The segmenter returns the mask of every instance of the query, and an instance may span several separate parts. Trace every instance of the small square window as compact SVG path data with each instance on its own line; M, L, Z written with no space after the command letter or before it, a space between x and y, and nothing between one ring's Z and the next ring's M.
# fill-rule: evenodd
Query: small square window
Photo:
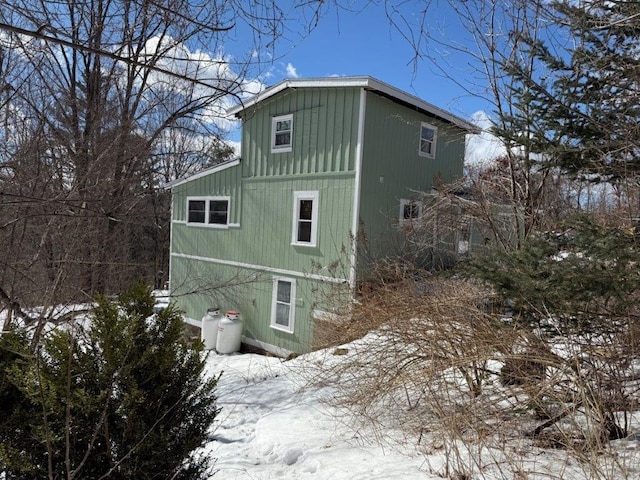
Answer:
M293 121L293 115L292 114L272 118L272 143L271 148L272 152L286 152L291 151L292 145Z
M421 221L422 213L422 202L406 199L400 199L400 212L399 217L400 225L404 227L412 227L414 228L420 225Z
M419 155L431 158L435 158L436 147L437 133L437 128L433 126L426 123L421 123L420 136Z

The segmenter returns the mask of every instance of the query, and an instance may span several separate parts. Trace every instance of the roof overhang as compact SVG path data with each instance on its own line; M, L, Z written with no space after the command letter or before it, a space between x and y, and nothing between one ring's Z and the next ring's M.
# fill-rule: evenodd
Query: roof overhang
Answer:
M287 79L235 106L227 110L227 114L241 117L244 112L259 103L287 89L302 88L313 88L360 87L378 93L394 101L419 110L453 124L470 133L480 133L478 127L467 121L445 110L372 77L366 76L356 77L334 77L315 79Z
M240 158L236 158L204 169L190 176L174 180L163 185L162 188L166 190L179 186L192 181L210 174L230 168L239 165L241 160Z

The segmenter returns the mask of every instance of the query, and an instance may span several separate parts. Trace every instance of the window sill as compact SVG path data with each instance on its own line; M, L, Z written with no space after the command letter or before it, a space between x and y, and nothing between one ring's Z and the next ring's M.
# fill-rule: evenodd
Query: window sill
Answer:
M283 148L273 148L271 149L271 153L285 153L290 152L292 151L292 147L287 147Z
M277 325L272 324L271 323L270 328L284 333L292 334L294 333L293 329L289 329L285 327Z
M230 225L228 224L222 225L224 224L214 224L196 223L192 223L186 222L186 225L190 227L208 228L219 229L228 229Z
M295 242L291 242L291 246L299 247L316 248L318 244L314 243L305 243Z

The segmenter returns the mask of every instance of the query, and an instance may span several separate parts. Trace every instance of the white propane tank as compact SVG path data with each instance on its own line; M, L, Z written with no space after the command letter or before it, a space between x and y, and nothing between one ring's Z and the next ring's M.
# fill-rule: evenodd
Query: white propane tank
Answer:
M201 338L204 344L205 349L208 350L214 349L216 345L218 333L218 327L221 317L219 307L212 307L207 310L206 314L202 319L201 334Z
M239 312L231 310L226 312L226 316L219 321L216 348L217 352L221 354L227 354L236 352L240 350L242 333L243 327Z

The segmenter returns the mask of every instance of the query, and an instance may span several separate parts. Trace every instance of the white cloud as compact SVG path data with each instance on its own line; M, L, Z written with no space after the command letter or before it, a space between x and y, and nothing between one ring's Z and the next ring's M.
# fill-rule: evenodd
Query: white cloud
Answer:
M287 77L292 78L299 78L299 76L296 69L291 63L287 63L286 68Z
M265 89L264 83L259 78L246 78L234 70L231 58L219 53L214 55L201 50L191 51L187 46L168 37L162 38L154 37L147 40L144 46L144 54L150 59L158 56L155 66L174 75L158 71L151 71L147 80L153 92L190 97L197 101L204 101L203 106L198 113L200 119L208 123L213 123L225 130L235 128L235 120L227 117L226 110L237 103L238 98L246 98L254 95ZM198 83L191 82L196 79Z
M471 122L481 130L481 134L468 135L466 146L465 163L468 166L482 166L492 163L495 159L505 155L506 151L505 147L498 137L490 133L491 119L485 111L478 111L472 115Z
M237 158L241 156L241 142L239 141L230 140L226 140L225 143L230 146L234 150L234 154Z

